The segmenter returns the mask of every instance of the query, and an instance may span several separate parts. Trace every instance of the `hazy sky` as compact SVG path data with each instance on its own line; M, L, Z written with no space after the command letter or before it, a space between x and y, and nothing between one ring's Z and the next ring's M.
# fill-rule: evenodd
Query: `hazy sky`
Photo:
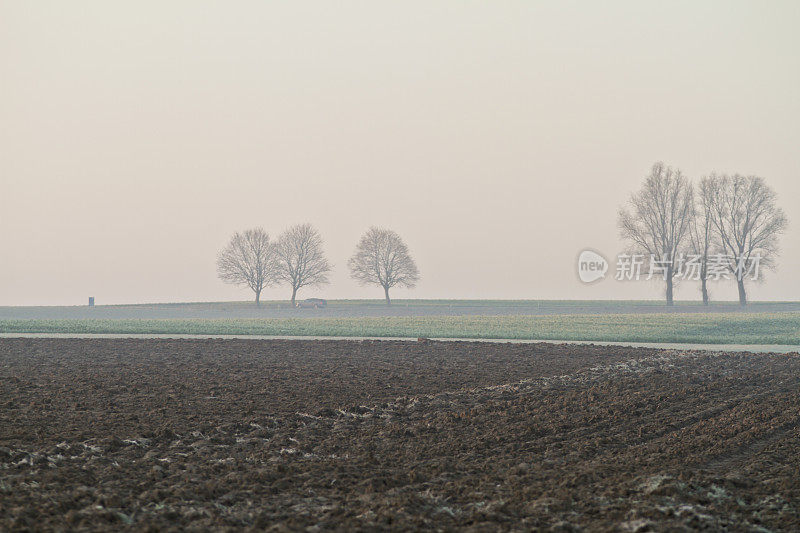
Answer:
M248 291L222 284L216 277L215 258L233 231L261 225L274 236L291 224L308 221L321 229L334 270L331 286L299 294L332 298L382 297L381 288L362 288L350 279L345 264L362 232L372 225L388 226L404 236L421 269L422 281L415 291L396 290L394 297L503 298L660 298L659 284L604 281L586 287L574 272L577 253L589 246L612 258L621 250L615 214L657 159L696 177L715 171L763 175L774 188L790 220L777 272L751 291L752 299L800 299L800 1L577 2L376 2L37 2L0 0L0 304L83 304L90 294L101 303L250 299ZM735 298L734 283L712 288L712 297ZM680 287L678 298L697 298L696 284ZM275 288L265 298L288 298L289 288Z

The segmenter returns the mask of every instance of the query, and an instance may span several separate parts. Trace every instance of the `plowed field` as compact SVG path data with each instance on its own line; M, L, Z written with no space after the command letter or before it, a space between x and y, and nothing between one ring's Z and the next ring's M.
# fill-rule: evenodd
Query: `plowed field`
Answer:
M800 355L661 351L618 347L453 342L173 340L0 339L0 530L52 529L213 530L379 530L412 529L661 531L707 529L790 531L800 529Z

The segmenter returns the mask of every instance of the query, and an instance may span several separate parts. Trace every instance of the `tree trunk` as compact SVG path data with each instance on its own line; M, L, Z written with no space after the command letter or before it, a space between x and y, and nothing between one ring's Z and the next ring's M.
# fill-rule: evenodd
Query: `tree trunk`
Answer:
M261 290L257 290L256 292L255 290L255 302L257 307L260 307L260 296Z
M671 271L668 271L667 275L666 284L666 302L667 306L673 306L673 280Z
M295 287L293 287L291 299L291 306L294 307L295 307L296 303L296 298L297 288Z
M708 306L710 302L707 285L708 277L708 250L706 249L704 253L700 275L701 279L701 290L703 305Z
M739 294L739 301L740 305L744 306L747 304L747 300L746 293L744 285L744 279L737 279L738 290Z
M384 285L385 294L385 298L387 306L391 305L391 301L389 295L389 288L385 286Z

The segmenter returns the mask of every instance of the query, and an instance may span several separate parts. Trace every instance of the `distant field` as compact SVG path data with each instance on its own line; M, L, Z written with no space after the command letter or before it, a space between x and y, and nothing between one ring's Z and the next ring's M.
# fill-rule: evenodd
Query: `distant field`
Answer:
M520 316L516 315L492 316L427 316L278 318L180 319L0 319L0 333L56 333L79 334L92 333L242 335L466 338L564 340L677 343L800 345L800 312L778 313L689 313Z
M630 314L677 313L722 313L726 314L800 312L800 302L753 302L744 309L735 302L715 302L707 308L697 301L682 301L669 308L660 300L633 301L567 300L396 300L390 308L381 300L330 300L326 309L295 309L285 301L268 301L257 307L251 302L208 302L190 303L80 306L0 307L0 319L52 320L57 319L113 319L117 320L138 319L239 319L308 318L467 316L484 317L517 316Z

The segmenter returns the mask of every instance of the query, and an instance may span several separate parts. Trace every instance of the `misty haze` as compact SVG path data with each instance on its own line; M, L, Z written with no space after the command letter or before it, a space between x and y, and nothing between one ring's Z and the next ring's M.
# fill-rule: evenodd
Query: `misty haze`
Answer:
M792 1L432 2L59 2L0 1L0 531L413 531L796 531L800 529L800 203L800 3Z

